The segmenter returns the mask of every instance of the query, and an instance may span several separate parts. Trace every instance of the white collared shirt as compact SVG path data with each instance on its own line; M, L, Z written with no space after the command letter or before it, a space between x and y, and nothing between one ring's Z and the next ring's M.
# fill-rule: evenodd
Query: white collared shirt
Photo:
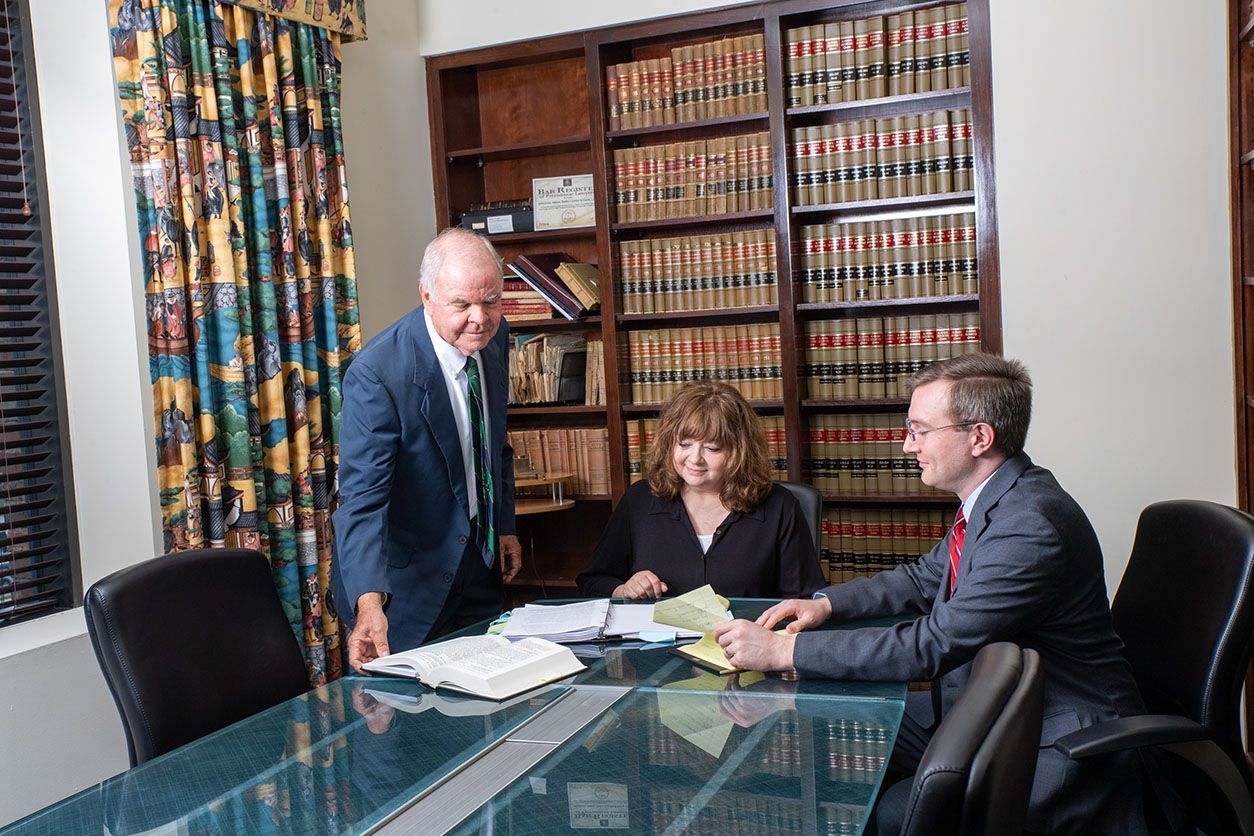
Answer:
M961 508L964 520L970 521L972 511L981 492L997 472L1005 463L1000 466L973 490L962 504Z
M469 516L473 521L478 511L472 432L468 401L468 377L465 371L466 355L439 336L424 305L423 317L438 361L444 376L451 405L457 428L465 471ZM472 356L478 364L483 400L485 444L490 454L491 448L487 417L490 412L480 352L475 352Z

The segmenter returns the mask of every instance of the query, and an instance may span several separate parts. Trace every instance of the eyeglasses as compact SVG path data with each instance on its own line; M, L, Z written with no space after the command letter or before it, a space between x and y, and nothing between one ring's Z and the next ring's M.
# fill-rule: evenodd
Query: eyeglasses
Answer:
M904 423L908 436L912 442L917 442L919 438L933 432L948 429L972 426L978 422L966 422L958 423L922 430L916 430L911 420L907 418Z

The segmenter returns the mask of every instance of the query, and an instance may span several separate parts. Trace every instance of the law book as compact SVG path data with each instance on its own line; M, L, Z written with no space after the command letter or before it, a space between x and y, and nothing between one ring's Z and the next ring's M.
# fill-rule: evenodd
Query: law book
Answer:
M513 262L506 266L520 279L526 282L538 292L552 307L558 313L566 319L571 320L577 319L579 315L575 310L568 310L565 302L560 300L555 294L551 293L548 287L536 281Z
M570 261L562 261L554 269L555 273L578 298L585 308L592 310L599 306L599 289L600 273L594 265Z
M569 288L557 273L557 267L563 263L576 263L576 259L564 252L521 253L510 265L511 269L518 268L524 276L532 279L528 283L538 290L542 287L549 292L545 294L556 299L561 303L558 307L568 314L574 314L570 318L577 318L589 312L589 308L579 296Z
M606 68L606 93L608 117L608 129L612 131L621 129L621 109L619 97L619 86L618 65L611 65Z
M585 668L567 648L541 639L529 638L513 643L501 636L476 636L458 638L386 656L364 664L363 669L369 672L415 679L433 689L444 689L495 700L503 700L577 673Z

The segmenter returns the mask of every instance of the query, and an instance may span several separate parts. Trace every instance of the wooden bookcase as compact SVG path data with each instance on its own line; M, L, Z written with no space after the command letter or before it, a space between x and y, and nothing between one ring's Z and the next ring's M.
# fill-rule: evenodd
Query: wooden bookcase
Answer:
M632 404L627 340L634 329L778 323L783 398L755 403L761 414L782 416L786 433L788 478L804 482L807 429L814 415L906 411L906 399L808 400L802 372L805 326L808 320L978 312L983 349L999 352L1002 346L995 197L988 1L968 0L970 86L841 103L787 106L785 40L790 29L935 7L939 2L778 0L655 19L426 58L437 228L453 226L470 203L530 197L532 177L593 173L597 211L596 227L575 231L515 233L489 236L507 262L520 253L559 249L599 267L602 277L600 315L576 321L557 320L519 324L515 332L560 331L598 335L604 340L607 391L605 407L510 407L509 428L608 427L611 495L575 497L575 508L519 519L525 554L523 574L511 590L516 600L574 595L574 577L586 563L615 504L629 485L624 421L658 414L658 405ZM790 141L794 128L956 109L971 109L974 168L969 191L811 206L796 205L790 186ZM956 296L816 303L801 301L799 234L803 225L869 221L949 212L975 212L979 293ZM612 155L619 149L755 132L769 133L773 208L645 222L618 222ZM625 313L617 264L620 244L638 239L768 229L775 239L777 306L643 314ZM746 34L763 36L768 107L760 112L642 128L608 130L606 67L616 64L669 56L672 48ZM826 507L946 507L956 505L950 496L828 496Z

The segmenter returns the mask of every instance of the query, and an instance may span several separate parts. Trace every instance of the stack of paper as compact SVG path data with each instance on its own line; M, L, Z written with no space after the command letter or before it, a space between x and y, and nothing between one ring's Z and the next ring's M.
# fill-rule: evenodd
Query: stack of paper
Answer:
M530 604L513 610L502 635L510 639L536 637L559 643L572 642L585 642L603 637L610 605L608 598L564 605L542 605Z
M637 639L648 641L672 641L678 638L700 638L703 632L657 623L654 618L655 604L611 604L605 632L606 636Z
M501 634L510 639L537 637L560 643L569 643L613 639L633 639L648 642L672 642L677 639L700 638L703 634L701 630L660 623L654 620L655 604L611 604L607 598L564 605L529 604L513 611Z

